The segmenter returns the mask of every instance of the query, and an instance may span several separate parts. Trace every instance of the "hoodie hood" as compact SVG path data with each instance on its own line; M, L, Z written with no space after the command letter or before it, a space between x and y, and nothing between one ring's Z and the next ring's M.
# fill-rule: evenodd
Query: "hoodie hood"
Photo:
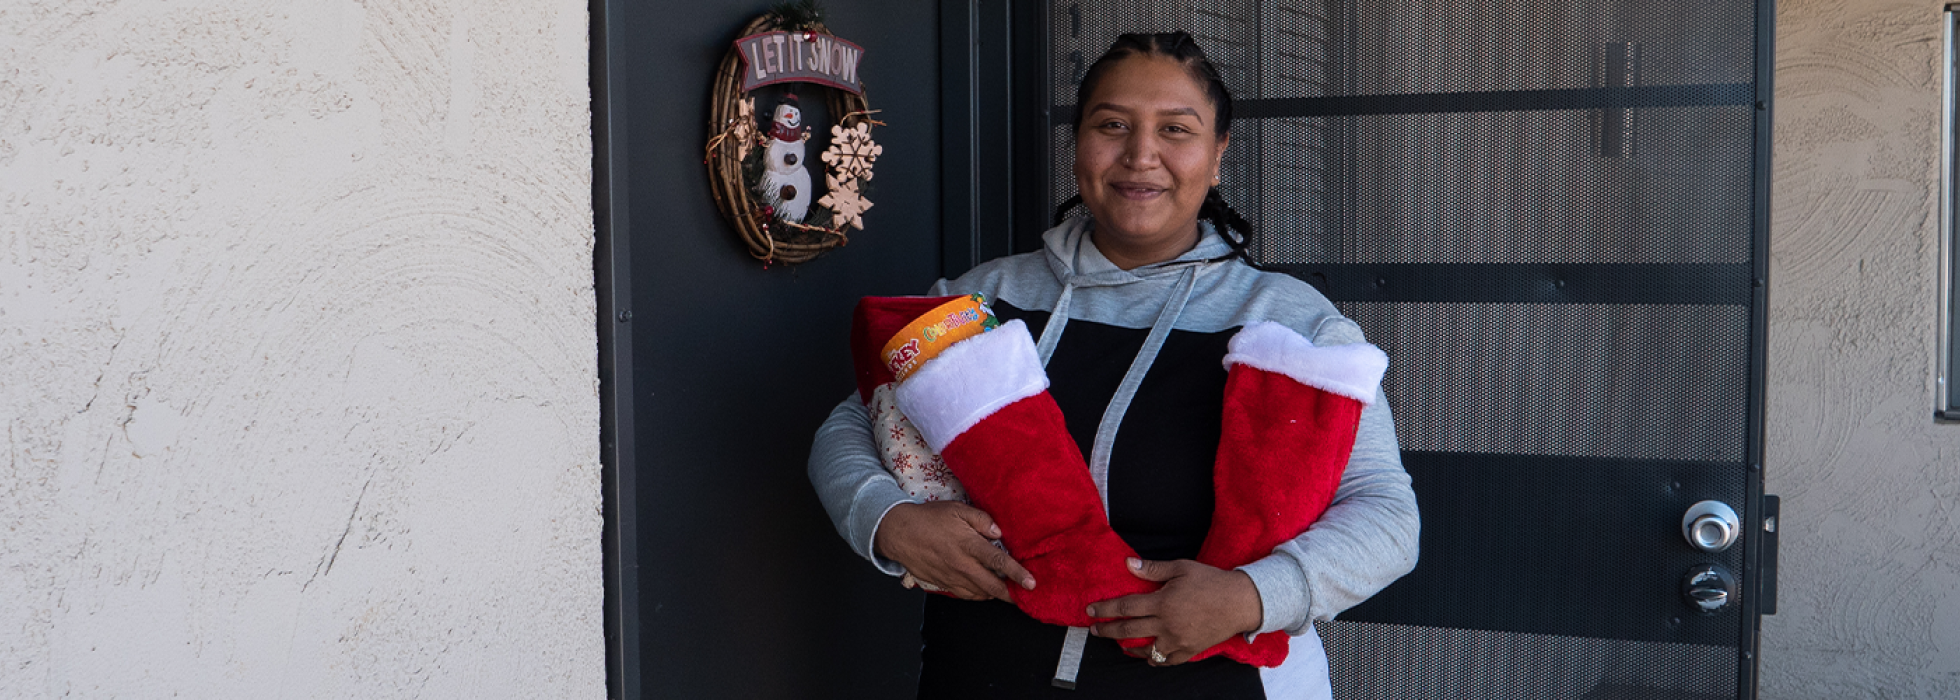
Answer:
M1108 260L1092 242L1090 234L1094 226L1094 221L1085 215L1069 219L1044 233L1042 237L1045 257L1051 271L1065 287L1087 287L1118 286L1174 274L1190 267L1221 263L1235 251L1216 231L1210 222L1199 219L1200 239L1192 249L1172 260L1139 266L1131 270L1123 270Z

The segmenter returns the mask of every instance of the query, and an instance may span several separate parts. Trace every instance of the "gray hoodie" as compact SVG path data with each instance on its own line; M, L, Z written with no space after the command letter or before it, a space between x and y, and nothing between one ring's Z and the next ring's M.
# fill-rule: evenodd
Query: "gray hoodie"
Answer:
M1126 410L1160 348L1172 332L1225 333L1257 321L1279 322L1322 346L1362 342L1362 331L1312 287L1287 275L1261 272L1230 258L1231 247L1205 224L1200 244L1175 260L1123 270L1106 260L1089 240L1090 220L1078 217L1043 234L1044 251L991 260L955 280L936 282L927 294L935 296L980 292L1009 307L1048 312L1037 348L1046 363L1071 320L1149 331L1140 352L1105 412L1089 455L1090 470L1107 505L1109 458ZM1332 505L1309 530L1242 569L1254 580L1264 609L1260 633L1282 629L1295 636L1306 634L1314 620L1325 620L1363 601L1415 567L1419 517L1407 474L1402 468L1389 407L1378 389L1377 400L1362 414L1356 443ZM890 575L902 575L903 567L872 552L878 522L896 504L914 501L883 468L864 405L853 395L838 405L817 432L808 467L810 477L837 530L856 552Z

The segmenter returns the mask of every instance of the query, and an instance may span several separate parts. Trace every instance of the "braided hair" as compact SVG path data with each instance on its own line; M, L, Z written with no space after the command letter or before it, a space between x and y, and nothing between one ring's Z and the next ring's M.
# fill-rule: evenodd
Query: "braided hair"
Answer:
M1215 109L1218 139L1229 135L1232 115L1232 98L1217 69L1190 35L1182 31L1155 34L1127 33L1119 36L1106 52L1090 65L1078 87L1076 101L1078 108L1086 104L1095 87L1114 64L1132 56L1154 56L1170 58L1183 65L1195 81L1202 85L1209 101ZM1234 251L1229 255L1257 268L1262 267L1251 259L1249 249L1255 234L1251 224L1225 201L1215 185L1208 189L1199 211L1199 217L1209 222ZM1081 195L1077 194L1064 201L1054 213L1054 224L1059 225L1067 219L1069 212L1084 203ZM1078 110L1076 129L1080 131L1082 115Z

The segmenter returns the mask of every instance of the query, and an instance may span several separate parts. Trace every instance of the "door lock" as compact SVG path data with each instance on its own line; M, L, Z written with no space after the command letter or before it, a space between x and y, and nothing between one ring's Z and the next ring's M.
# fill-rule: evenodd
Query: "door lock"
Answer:
M1723 566L1710 564L1698 566L1690 570L1684 578L1682 586L1683 594L1690 606L1703 615L1714 615L1729 606L1737 594L1737 582L1733 575Z
M1690 544L1701 551L1712 553L1722 552L1732 546L1741 536L1740 518L1730 506L1720 501L1705 500L1696 503L1687 510L1682 522L1683 534Z

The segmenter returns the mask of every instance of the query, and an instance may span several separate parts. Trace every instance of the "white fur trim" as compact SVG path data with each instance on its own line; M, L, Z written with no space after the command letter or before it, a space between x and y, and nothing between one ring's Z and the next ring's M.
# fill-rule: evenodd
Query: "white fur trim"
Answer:
M1046 390L1049 384L1026 325L1017 319L951 346L900 383L896 391L897 404L935 452L942 451L946 445L980 421L1009 404Z
M1248 325L1230 340L1224 365L1228 371L1237 363L1263 370L1283 374L1303 384L1355 399L1366 405L1372 405L1388 363L1386 354L1371 344L1359 343L1321 347L1281 324L1269 321Z

